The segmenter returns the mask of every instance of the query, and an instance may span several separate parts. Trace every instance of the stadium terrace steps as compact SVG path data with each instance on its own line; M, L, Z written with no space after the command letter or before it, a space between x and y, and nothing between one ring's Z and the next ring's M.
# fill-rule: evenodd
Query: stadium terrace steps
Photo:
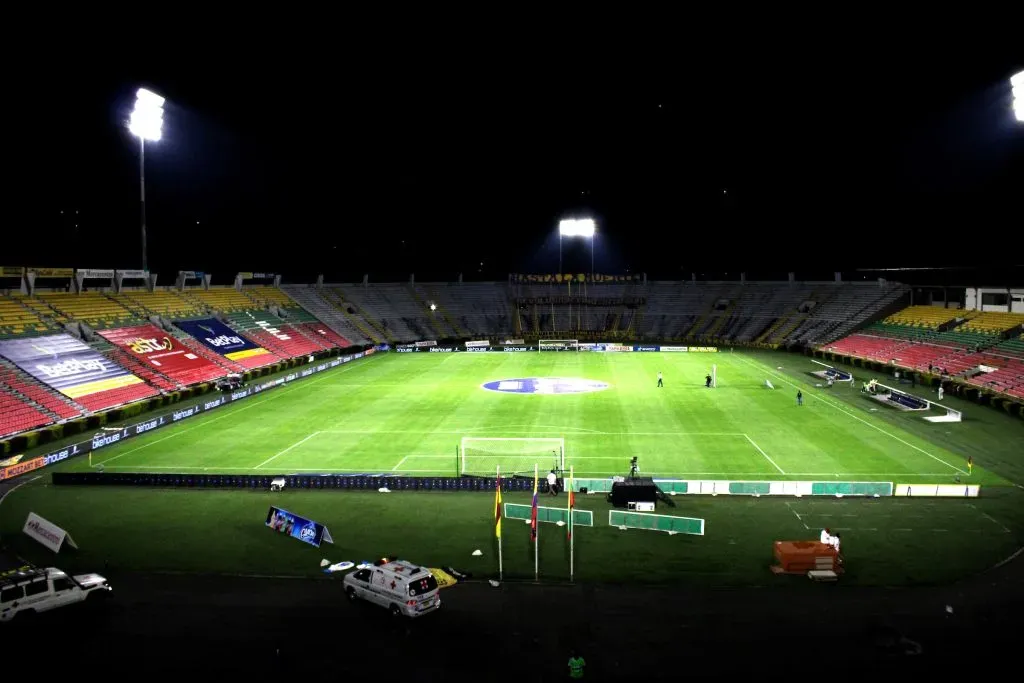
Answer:
M431 337L435 339L441 339L461 336L455 330L441 306L434 299L433 295L428 292L424 294L417 285L409 285L410 293L421 312L421 316L432 331ZM436 310L431 311L428 299L434 303Z
M339 348L345 348L353 346L351 342L345 338L339 335L329 327L319 322L305 322L303 323L297 323L295 327L303 331L311 338L324 340L327 345Z
M56 325L49 322L40 315L48 308L40 302L37 306L44 311L36 310L36 306L28 304L29 298L15 294L8 297L0 294L0 338L43 334L58 331Z
M221 287L212 287L207 290L199 288L187 289L181 294L186 298L212 311L218 311L224 313L231 313L248 310L254 308L254 300L229 285Z
M327 301L316 287L293 285L281 289L304 309L321 321L341 337L348 340L353 344L360 345L371 343L369 338L363 335L361 331L344 316L339 308Z
M889 325L898 325L936 330L940 327L955 320L957 316L957 311L928 305L914 305L903 309L887 317L884 322Z
M150 314L158 315L170 320L203 315L206 307L184 296L173 290L166 289L150 292L143 290L127 290L113 298L122 302L127 307L134 305L140 307Z
M45 292L37 294L38 298L71 321L81 321L95 329L101 329L124 326L142 321L140 315L126 307L105 293L96 291L78 293L56 292Z
M274 316L264 311L242 311L227 315L226 319L229 326L264 348L283 358L291 358L311 355L324 349L320 345Z
M321 290L323 296L342 313L345 318L361 332L363 336L375 343L386 341L392 341L379 326L375 324L373 320L360 311L354 303L346 300L344 293L340 288L333 286Z
M974 331L963 331L960 327L944 331L880 322L871 324L862 331L877 335L949 346L972 349L980 349L993 345L1000 340L998 336Z
M272 285L260 286L244 286L242 292L259 305L264 308L268 308L272 305L276 305L285 308L294 307L295 303L287 294L277 287Z
M5 360L0 360L0 387L4 387L47 412L53 415L56 420L63 420L80 416L84 413L84 408L66 397L50 389L19 369L14 365Z
M107 345L103 347L97 347L97 351L154 387L161 392L178 390L184 386L171 380L165 376L148 368L143 364L135 359L131 355L114 345Z
M76 401L92 412L109 409L153 397L158 395L158 391L147 383L140 383L133 385L104 391L78 397Z
M50 424L55 421L42 411L26 402L14 394L6 390L0 384L0 437L6 437Z
M969 317L961 327L965 331L969 331L981 333L998 335L1015 328L1024 325L1024 313L996 312L980 312L975 315Z
M365 287L361 285L349 285L342 291L345 298L357 306L362 312L366 320L380 331L388 341L413 341L433 337L423 311L412 296L407 285L397 284L379 284L372 287Z
M175 328L172 334L179 342L190 349L197 355L204 358L228 372L242 373L249 368L216 353L208 349L200 342L192 337L182 330Z
M505 283L483 282L479 283L425 283L417 285L421 292L430 292L429 300L435 302L458 335L486 339L515 333L517 316L513 315L512 297Z
M224 376L226 372L220 364L212 363L204 356L194 353L191 347L183 344L169 333L150 324L104 331L99 335L118 349L115 358L137 375L148 381L161 390L170 391L195 384L216 380Z

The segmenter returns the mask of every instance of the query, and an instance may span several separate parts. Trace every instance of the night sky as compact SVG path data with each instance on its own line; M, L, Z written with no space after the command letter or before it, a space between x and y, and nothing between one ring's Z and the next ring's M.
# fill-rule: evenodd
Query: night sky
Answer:
M9 208L0 265L139 268L138 143L124 129L137 87L146 86L168 98L163 141L147 145L146 163L150 266L166 285L178 269L214 271L222 284L239 269L281 272L292 282L310 281L319 272L334 280L404 280L414 271L419 279L504 279L509 272L554 272L558 264L557 221L565 215L588 215L597 218L596 271L678 278L724 276L781 277L795 268L804 278L857 267L1005 265L1024 261L1017 247L1024 211L1024 125L1013 121L1008 78L1024 66L991 49L985 57L853 58L829 61L809 52L740 63L691 60L621 90L621 74L607 81L511 73L482 75L408 62L401 69L376 70L372 61L337 66L238 61L206 65L73 66L52 78L18 80L19 123L8 128ZM564 243L565 272L589 270L590 254L584 245Z

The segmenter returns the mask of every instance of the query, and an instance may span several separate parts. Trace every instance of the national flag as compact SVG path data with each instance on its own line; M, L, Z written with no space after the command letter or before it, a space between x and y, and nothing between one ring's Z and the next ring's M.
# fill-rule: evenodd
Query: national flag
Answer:
M536 541L537 539L538 527L538 472L535 465L535 481L533 493L531 516L531 540Z
M570 469L570 476L568 490L568 523L567 528L568 534L567 539L572 540L573 514L575 502L574 486L574 482L572 469Z
M502 506L501 483L500 473L498 473L496 481L496 490L494 514L495 524L495 532L496 538L501 539Z

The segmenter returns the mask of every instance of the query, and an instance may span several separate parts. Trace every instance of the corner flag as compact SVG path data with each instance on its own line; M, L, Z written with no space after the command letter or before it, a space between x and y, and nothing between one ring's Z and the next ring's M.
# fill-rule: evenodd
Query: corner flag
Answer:
M536 541L538 536L538 467L535 463L535 480L533 494L531 516L531 540Z
M500 467L496 469L496 485L494 515L495 525L495 535L497 539L498 550L499 578L503 580L503 563L501 533L502 504Z
M568 491L568 538L570 545L570 582L574 577L574 539L572 534L573 522L573 516L575 501L573 468L570 467L570 475Z

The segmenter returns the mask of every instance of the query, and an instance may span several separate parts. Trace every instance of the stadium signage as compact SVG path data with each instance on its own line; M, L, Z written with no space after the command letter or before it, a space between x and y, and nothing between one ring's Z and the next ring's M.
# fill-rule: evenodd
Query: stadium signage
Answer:
M530 348L525 346L507 346L503 347L503 352L525 352L530 351Z
M44 465L48 466L64 460L72 456L78 455L79 451L79 447L77 444L54 453L44 456Z
M683 346L666 346L662 345L659 350L662 352L687 352L689 347Z
M635 346L634 350L638 352L658 352L661 347L657 346Z
M84 279L114 279L114 271L111 269L77 269L77 275Z
M169 337L165 337L161 340L155 339L144 339L140 338L126 341L129 349L133 352L140 355L158 351L165 351L173 349L173 344Z
M163 418L157 418L134 426L132 431L135 436L155 429L161 426Z
M610 385L600 381L577 378L549 377L532 377L530 378L504 379L487 382L481 385L483 389L501 393L553 395L551 394L572 394L589 393L608 389Z
M427 341L419 341L415 342L415 347L430 347L437 346L437 340L429 340Z
M71 278L74 274L74 268L41 268L31 267L27 270L41 278Z
M482 341L471 341L465 342L465 348L476 348L481 347L485 348L490 346L490 343L487 339Z
M148 272L141 270L117 270L118 274L123 278L134 279L146 279L148 276Z
M264 330L276 338L283 341L288 341L292 339L289 335L265 321L256 321L256 324Z
M418 352L418 349L413 347L396 347L395 350L399 353L403 353Z
M240 345L244 343L243 339L239 336L219 335L220 336L204 338L208 343L216 347L221 347L235 345Z
M708 352L713 353L718 351L717 347L693 347L689 347L689 352Z
M180 411L176 411L172 413L172 421L178 421L193 416L199 412L198 406L194 406Z
M448 353L457 351L457 349L452 347L441 347L433 346L429 348L429 352L444 353Z
M633 352L633 346L616 345L606 345L605 350L609 352Z
M465 350L468 352L487 352L491 351L489 347L467 347Z
M504 342L504 344L509 345L525 345L526 343L525 339L509 339Z
M158 416L108 434L98 434L89 439L25 462L18 462L19 456L3 461L12 464L7 466L0 465L0 481L16 477L52 464L118 443L139 434L146 433L190 416L198 415L209 410L241 400L267 389L284 384L283 380L278 379L251 386L221 397L215 401L199 404L189 409ZM372 354L372 350L338 358L316 366L315 373L325 371Z

